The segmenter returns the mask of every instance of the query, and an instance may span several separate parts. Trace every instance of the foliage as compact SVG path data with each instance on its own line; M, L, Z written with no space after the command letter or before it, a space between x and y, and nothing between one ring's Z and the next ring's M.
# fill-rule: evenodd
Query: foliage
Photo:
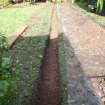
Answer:
M0 0L0 7L4 7L9 5L11 2L10 0Z
M102 11L104 7L105 0L71 0L74 2L78 2L78 1L84 4L85 2L88 6L89 4L89 8L90 6L95 9L96 7L96 12L98 13L102 13ZM85 4L85 6L86 6L86 5Z
M104 7L104 4L105 0L97 0L97 13L101 13Z
M73 0L70 2L74 3L79 1L81 0Z
M2 34L0 37L0 105L8 105L9 101L10 103L10 98L13 97L13 93L14 94L11 90L11 88L13 80L12 81L13 77L12 79L13 75L13 69L14 61L10 58L12 57L8 56L8 45L6 41L6 39Z

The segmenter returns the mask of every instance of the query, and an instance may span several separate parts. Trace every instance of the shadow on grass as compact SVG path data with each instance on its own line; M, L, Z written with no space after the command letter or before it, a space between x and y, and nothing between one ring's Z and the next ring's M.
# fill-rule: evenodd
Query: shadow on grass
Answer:
M18 68L16 72L15 70L14 82L13 87L13 89L14 87L17 93L16 98L14 100L13 105L29 105L30 103L31 98L32 94L33 86L33 82L37 84L37 80L39 77L40 71L40 67L42 63L43 57L45 51L45 47L47 46L48 35L38 35L40 36L35 36L27 37L29 36L25 37L26 36L22 37L22 35L16 42L10 50L10 55L16 54L15 55L15 59L17 63ZM10 105L12 105L11 102Z

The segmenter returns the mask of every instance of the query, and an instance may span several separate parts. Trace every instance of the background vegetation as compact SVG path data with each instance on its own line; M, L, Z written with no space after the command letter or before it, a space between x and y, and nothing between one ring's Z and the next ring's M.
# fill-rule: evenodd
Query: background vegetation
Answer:
M105 12L105 0L72 0L72 3L77 2L77 3L80 2L84 5L92 12L94 12L100 14L104 14Z
M4 7L9 5L11 2L10 0L0 0L0 7Z

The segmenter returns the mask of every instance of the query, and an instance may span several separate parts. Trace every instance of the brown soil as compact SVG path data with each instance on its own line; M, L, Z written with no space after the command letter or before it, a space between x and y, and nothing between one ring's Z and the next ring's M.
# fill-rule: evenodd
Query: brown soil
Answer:
M60 94L61 96L60 91L61 91L60 86L59 72L58 69L59 71L58 62L58 52L57 54L58 50L58 25L56 11L55 6L53 10L52 20L51 29L50 36L47 48L46 49L44 59L44 63L42 65L41 69L41 73L40 78L38 83L37 98L35 98L34 94L36 94L35 92L37 91L34 91L33 95L32 104L30 105L60 105L61 100L60 99Z

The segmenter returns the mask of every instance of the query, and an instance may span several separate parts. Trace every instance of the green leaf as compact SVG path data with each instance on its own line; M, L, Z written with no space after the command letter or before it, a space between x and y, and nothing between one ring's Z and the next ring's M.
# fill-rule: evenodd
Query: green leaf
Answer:
M4 96L4 95L8 90L9 85L8 81L4 80L0 80L0 96Z
M97 0L97 13L101 13L103 9L104 5L104 0Z

